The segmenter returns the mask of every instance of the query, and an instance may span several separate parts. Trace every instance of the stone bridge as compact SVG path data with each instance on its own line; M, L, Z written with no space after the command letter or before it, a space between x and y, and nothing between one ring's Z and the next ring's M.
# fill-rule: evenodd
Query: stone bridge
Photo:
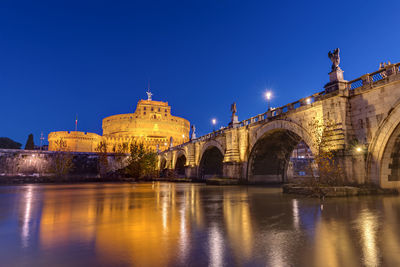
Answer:
M335 126L329 141L334 148L337 162L343 171L345 177L348 181L358 183L374 183L386 188L400 186L400 63L394 64L389 63L380 66L379 70L350 81L343 80L343 71L337 66L333 66L330 75L330 82L326 84L323 91L278 108L271 109L266 112L242 121L233 120L228 126L175 147L171 146L168 150L159 152L159 170L173 169L181 176L204 179L211 177L220 177L242 179L250 183L265 182L286 182L288 178L288 162L293 150L302 140L314 155L319 153L312 122L316 120L323 121L333 121Z

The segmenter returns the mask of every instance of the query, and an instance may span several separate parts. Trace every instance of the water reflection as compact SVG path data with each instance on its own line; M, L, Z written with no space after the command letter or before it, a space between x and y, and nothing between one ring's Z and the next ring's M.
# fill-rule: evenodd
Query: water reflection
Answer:
M400 266L400 197L384 197L329 199L323 202L314 199L298 198L282 195L279 189L247 187L214 187L190 184L150 183L146 184L72 185L42 185L0 188L0 232L2 236L0 256L4 265L35 266L73 265L78 266L98 265L121 266L232 266L236 265L265 266Z
M22 245L23 247L27 247L28 245L30 229L29 229L31 225L32 209L32 205L33 199L32 200L33 192L32 194L33 189L31 184L31 186L28 186L26 191L24 195L24 205L22 219L22 224L21 235Z

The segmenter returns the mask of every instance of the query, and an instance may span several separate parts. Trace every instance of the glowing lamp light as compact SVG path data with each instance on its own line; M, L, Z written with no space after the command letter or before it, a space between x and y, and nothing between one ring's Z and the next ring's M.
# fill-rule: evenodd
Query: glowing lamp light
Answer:
M272 92L271 91L267 91L265 94L265 98L268 100L270 100L272 96Z
M216 125L216 121L217 122L215 118L212 119L212 124L215 125Z
M311 99L309 98L306 99L306 104L310 104L311 103Z
M270 110L270 105L272 94L272 92L270 91L266 91L265 96L266 99L268 103L268 110Z
M361 146L357 146L356 148L356 152L358 152L358 153L362 152L362 147Z

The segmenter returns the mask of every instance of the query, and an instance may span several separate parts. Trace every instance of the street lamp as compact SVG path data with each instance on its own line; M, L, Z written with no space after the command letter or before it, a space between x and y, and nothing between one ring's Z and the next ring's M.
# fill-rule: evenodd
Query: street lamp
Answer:
M265 96L266 99L268 103L268 110L270 110L270 101L272 96L272 92L270 91L266 91Z
M214 117L211 121L213 125L213 131L215 131L215 126L217 122L217 121Z

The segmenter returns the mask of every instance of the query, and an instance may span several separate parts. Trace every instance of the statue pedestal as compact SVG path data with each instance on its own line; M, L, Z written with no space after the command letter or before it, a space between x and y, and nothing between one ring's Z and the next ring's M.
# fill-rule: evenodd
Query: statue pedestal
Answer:
M347 82L343 77L343 70L339 67L337 67L337 69L330 72L329 74L330 82L324 86L325 90L326 93L330 93L337 90L345 90L347 87Z
M228 124L231 126L236 127L234 126L239 124L238 116L237 115L233 115L230 123Z
M344 80L343 75L343 71L339 66L337 69L332 71L332 72L329 73L330 83L339 81L343 81Z

